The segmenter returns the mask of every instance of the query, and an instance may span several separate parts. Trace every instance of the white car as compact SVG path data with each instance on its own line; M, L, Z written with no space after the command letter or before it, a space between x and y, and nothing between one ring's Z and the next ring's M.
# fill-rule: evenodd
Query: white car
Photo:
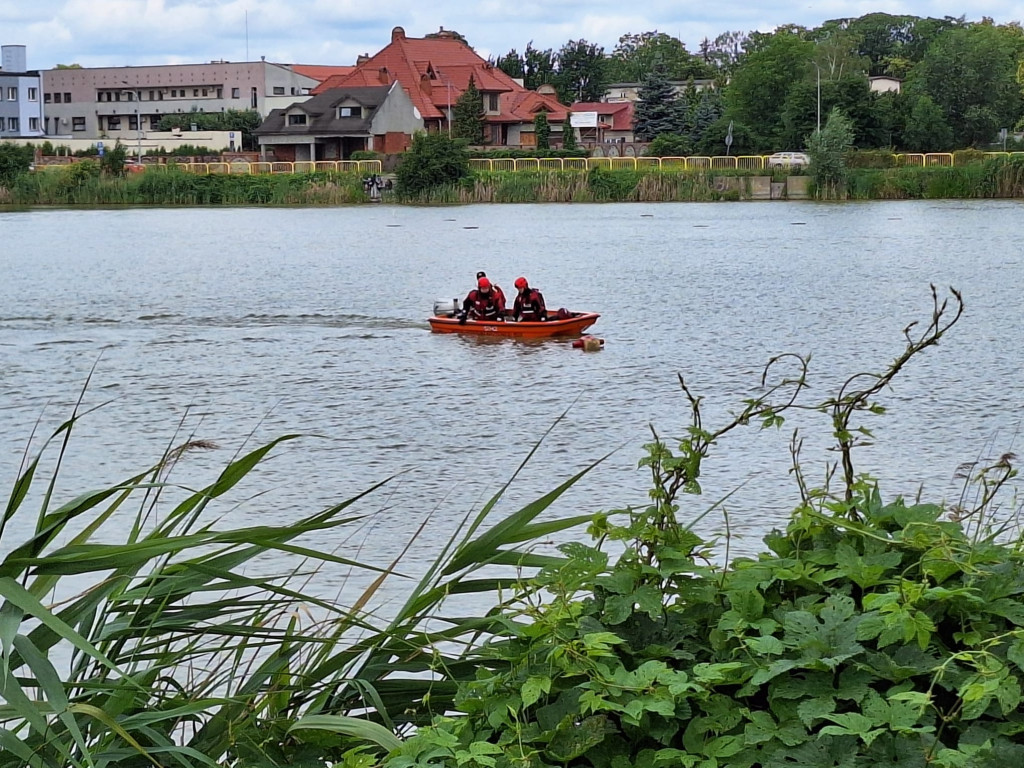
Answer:
M803 167L810 165L810 158L806 153L800 152L777 152L767 157L767 167Z

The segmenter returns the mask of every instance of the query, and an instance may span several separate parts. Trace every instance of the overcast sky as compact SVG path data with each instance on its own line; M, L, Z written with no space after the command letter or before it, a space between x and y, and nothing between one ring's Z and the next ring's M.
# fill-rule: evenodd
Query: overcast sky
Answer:
M409 36L419 37L443 27L461 32L482 56L499 55L514 47L521 52L530 40L538 48L557 48L570 39L583 38L611 50L622 34L657 30L679 37L692 52L703 38L729 31L769 30L788 22L814 27L829 19L878 12L924 16L965 16L972 21L988 15L998 23L1024 19L1024 0L979 0L952 2L941 0L795 0L726 0L708 2L595 0L0 0L0 43L27 45L29 69L48 69L59 63L78 63L86 67L201 62L217 59L236 61L260 58L283 63L351 64L359 53L374 53L389 42L391 28L400 24Z

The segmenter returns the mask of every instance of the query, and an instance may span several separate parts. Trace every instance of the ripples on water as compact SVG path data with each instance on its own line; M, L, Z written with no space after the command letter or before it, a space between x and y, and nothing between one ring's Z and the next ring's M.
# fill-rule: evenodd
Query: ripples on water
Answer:
M483 206L460 208L409 208L50 211L0 214L5 246L0 254L0 429L0 482L10 486L35 421L48 433L67 416L94 364L85 406L114 401L82 420L60 489L65 495L118 480L156 460L182 422L182 435L217 441L222 450L189 456L174 472L194 486L213 477L239 446L294 431L311 435L278 451L242 489L268 493L223 513L235 524L281 522L344 499L393 474L399 477L361 508L372 513L360 555L379 563L392 557L427 514L434 520L410 561L425 562L463 519L501 486L540 435L568 410L509 493L506 511L551 489L571 473L608 452L614 453L558 505L557 515L646 503L646 476L635 468L652 423L662 435L681 434L688 412L675 381L678 372L705 401L705 424L716 427L752 393L766 359L781 352L813 353L810 398L824 399L847 375L880 368L901 352L901 329L930 311L928 284L954 285L966 295L967 314L948 340L913 363L881 399L891 413L871 420L879 444L860 453L860 468L882 479L885 494L912 493L924 482L930 499L954 498L960 490L953 471L961 461L1014 448L1021 414L1022 255L1016 239L1017 203L886 203L839 205L751 204ZM705 496L684 502L694 515L727 493L734 552L757 552L761 535L783 521L796 500L787 447L793 425L806 430L805 470L811 483L823 477L828 424L820 414L798 414L777 434L745 430L726 438L706 462ZM584 355L566 341L518 342L431 335L424 321L435 299L464 295L482 268L511 294L513 278L522 273L545 292L549 305L600 311L604 352ZM336 546L351 553L349 532L337 532ZM9 542L26 531L8 530Z

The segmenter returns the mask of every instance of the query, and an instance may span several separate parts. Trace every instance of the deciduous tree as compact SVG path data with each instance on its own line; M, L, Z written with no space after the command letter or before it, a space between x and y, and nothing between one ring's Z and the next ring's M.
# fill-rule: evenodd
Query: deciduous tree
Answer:
M450 139L443 133L418 133L413 138L410 148L404 153L400 162L396 169L396 192L400 198L407 199L426 193L435 188L456 183L470 174L469 161L469 154L464 140Z
M833 108L823 129L812 134L806 146L811 159L811 172L814 178L819 197L830 199L840 195L845 184L847 173L845 155L853 145L854 132L852 122L837 108Z
M666 72L668 77L673 80L684 80L691 77L699 78L708 76L711 71L711 67L689 52L683 43L675 37L655 30L638 34L628 34L621 36L609 59L610 77L611 82L639 82L659 64Z
M791 30L770 35L758 40L754 51L748 54L736 68L725 95L728 115L749 126L759 137L759 144L762 149L788 149L780 145L784 134L783 111L791 88L805 76L814 51L814 44Z
M954 142L953 132L946 120L942 109L927 94L913 97L912 106L902 136L901 147L916 152L936 152L947 151L953 148Z
M1019 59L1024 51L1024 38L1007 28L986 24L975 24L948 30L936 39L911 74L907 87L911 94L929 96L942 110L952 131L955 144L960 147L993 141L996 128L1012 126L1022 112L1022 98L1016 78Z
M495 61L495 65L512 78L525 79L525 65L523 57L513 48L508 53L500 57Z
M533 48L532 41L526 47L523 58L524 64L524 86L531 90L535 90L540 86L546 84L555 84L555 66L556 58L552 49L540 50Z
M559 51L557 57L557 72L554 83L557 89L560 101L566 105L576 102L594 102L602 100L607 82L607 62L603 47L581 40L567 42Z

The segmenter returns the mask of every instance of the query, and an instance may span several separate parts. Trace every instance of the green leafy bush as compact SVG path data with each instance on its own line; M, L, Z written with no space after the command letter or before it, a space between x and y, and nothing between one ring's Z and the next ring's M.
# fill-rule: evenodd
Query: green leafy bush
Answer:
M469 157L476 159L507 159L512 158L519 159L542 158L585 158L589 156L589 151L584 148L571 149L567 148L542 150L537 148L529 149L504 149L482 150L470 150Z
M0 148L0 186L10 187L18 177L29 172L34 154L32 148L9 143L1 143Z
M646 154L653 157L686 157L692 154L693 147L691 142L688 137L682 135L669 133L657 136L650 144L647 149Z
M457 184L460 180L470 178L469 157L464 141L450 139L442 133L418 133L413 138L411 146L402 156L396 170L396 192L399 198L408 200L428 193L437 188Z
M848 168L870 168L875 169L896 167L896 155L890 150L852 150L845 153L844 158L845 163Z
M594 547L575 542L560 547L567 560L526 581L496 620L505 634L479 650L477 677L459 685L458 716L439 718L392 753L387 768L553 766L608 768L683 766L690 768L873 768L880 765L997 768L1024 757L1024 597L1024 570L1015 529L994 516L997 495L1016 475L1011 454L973 470L979 489L953 508L898 499L886 502L875 482L855 471L854 451L871 437L859 419L885 410L875 399L913 358L940 341L963 313L960 295L941 302L933 288L933 313L890 366L876 376L853 375L836 395L812 407L828 416L837 442L836 486L808 487L794 439L794 474L802 500L785 529L766 536L764 553L719 567L714 545L695 534L694 525L716 507L681 518L685 495L699 493L702 462L726 433L750 423L777 429L807 386L807 360L790 357L794 370L774 371L786 358L774 359L765 372L765 391L717 430L704 425L700 399L681 381L692 422L676 449L656 434L640 464L651 472L651 505L594 518Z

